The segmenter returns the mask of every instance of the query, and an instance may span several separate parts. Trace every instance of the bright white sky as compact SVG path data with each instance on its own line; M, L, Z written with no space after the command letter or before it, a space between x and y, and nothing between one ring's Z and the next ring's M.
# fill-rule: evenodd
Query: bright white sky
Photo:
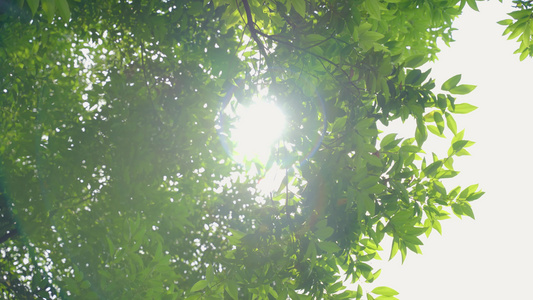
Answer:
M480 107L469 115L457 115L458 128L466 128L465 138L477 143L468 149L472 156L456 158L455 168L462 172L448 187L459 185L465 187L478 182L486 193L482 198L472 203L476 220L465 217L461 220L456 217L442 222L443 236L434 231L422 247L423 255L409 253L403 266L399 254L391 262L387 261L390 249L385 249L382 256L383 262L381 275L371 287L385 285L398 290L400 300L470 300L533 299L532 285L533 281L533 194L530 189L533 185L533 161L529 157L533 151L532 117L533 107L533 59L528 58L520 63L518 55L512 53L519 47L518 43L501 36L504 27L495 23L500 20L509 18L505 13L511 11L510 0L503 4L493 0L489 2L478 2L479 14L466 7L464 15L455 22L455 41L450 48L442 46L439 62L433 66L431 76L437 80L437 87L453 75L462 74L462 83L479 85L471 94L458 97L457 103L467 102Z

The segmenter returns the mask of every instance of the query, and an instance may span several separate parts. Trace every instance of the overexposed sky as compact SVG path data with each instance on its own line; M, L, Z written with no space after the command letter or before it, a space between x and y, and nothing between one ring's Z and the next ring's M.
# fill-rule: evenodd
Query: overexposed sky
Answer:
M438 88L447 79L457 74L463 74L461 83L474 84L478 86L471 94L458 97L457 103L467 102L480 107L469 115L457 115L458 129L465 128L465 139L472 140L477 143L468 149L472 156L458 157L454 167L462 173L447 184L448 189L458 185L466 187L477 182L486 193L482 198L472 203L476 221L464 216L461 221L455 216L442 222L443 236L434 231L422 247L423 256L409 252L403 266L399 254L391 262L387 261L389 254L388 248L382 253L383 263L374 265L383 269L381 275L372 286L389 286L401 293L397 297L402 300L467 300L533 299L533 293L530 287L533 283L533 193L530 189L533 185L533 163L530 157L533 152L532 116L533 112L533 59L528 58L520 63L518 54L512 54L520 45L514 40L510 41L501 35L504 29L497 21L509 18L505 13L512 11L510 1L500 2L493 0L489 2L478 2L480 12L476 12L467 7L464 13L455 23L454 41L449 48L442 44L439 62L431 66L433 70L430 76L436 79ZM439 150L445 152L447 148Z

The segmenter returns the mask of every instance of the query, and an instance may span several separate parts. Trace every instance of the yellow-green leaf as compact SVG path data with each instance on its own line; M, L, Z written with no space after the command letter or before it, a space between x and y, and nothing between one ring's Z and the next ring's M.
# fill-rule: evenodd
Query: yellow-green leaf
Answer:
M473 105L466 103L460 103L462 104L457 104L455 105L455 109L452 110L453 113L461 114L465 114L473 111L478 108L477 107Z
M385 296L391 296L398 295L399 293L393 289L388 287L382 286L381 287L377 287L372 290L372 293Z
M459 82L461 78L461 74L459 74L452 77L447 80L442 84L441 89L444 91L449 91L455 87L456 87Z

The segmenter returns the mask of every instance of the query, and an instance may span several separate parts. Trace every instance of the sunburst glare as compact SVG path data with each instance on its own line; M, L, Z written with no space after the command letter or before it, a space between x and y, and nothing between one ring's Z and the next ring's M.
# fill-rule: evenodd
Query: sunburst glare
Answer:
M266 164L271 154L272 145L280 139L285 127L285 117L281 110L272 102L262 100L258 100L247 106L238 106L236 110L238 119L231 133L231 139L235 145L234 152L235 158L239 161L257 161L262 164Z

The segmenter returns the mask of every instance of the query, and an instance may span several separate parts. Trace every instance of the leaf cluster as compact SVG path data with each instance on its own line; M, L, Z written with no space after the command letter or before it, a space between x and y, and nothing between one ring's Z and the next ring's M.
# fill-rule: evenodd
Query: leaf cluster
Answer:
M470 93L476 86L460 83L460 74L444 82L438 95L430 71L420 67L438 56L437 39L452 42L453 21L467 4L476 10L476 1L340 0L296 0L128 1L12 0L0 13L0 184L1 241L0 246L0 295L4 298L167 299L361 299L366 293L361 284L354 291L346 289L347 282L374 282L381 272L372 268L386 234L393 239L392 257L399 252L404 260L408 251L421 253L420 235L442 230L441 222L451 214L474 217L470 203L483 195L476 185L448 190L444 179L457 176L453 158L469 154L466 148L473 145L458 128L453 115L472 112L476 107L456 101L456 96ZM263 202L256 191L257 177L243 175L246 168L233 162L226 131L231 121L222 112L229 102L245 104L264 86L290 120L283 140L269 164L277 163L285 169L284 185ZM417 125L412 137L400 140L395 133L383 134L378 130L397 120L414 119ZM423 152L429 132L440 137L451 136L449 152L443 157ZM366 294L368 299L396 299L397 291L381 286Z

